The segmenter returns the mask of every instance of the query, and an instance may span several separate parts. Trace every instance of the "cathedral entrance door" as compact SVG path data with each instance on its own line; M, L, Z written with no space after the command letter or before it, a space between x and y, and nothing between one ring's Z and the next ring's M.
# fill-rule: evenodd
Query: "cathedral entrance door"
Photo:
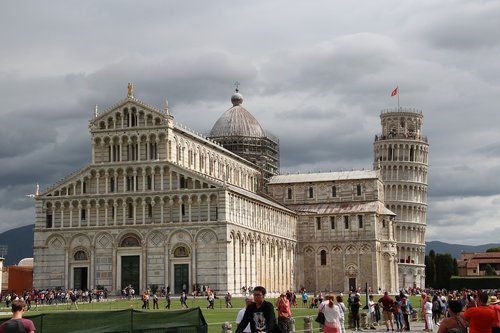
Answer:
M174 293L179 294L184 290L186 290L186 292L189 292L189 264L174 264Z
M75 267L73 270L73 287L76 289L80 289L85 290L83 289L88 289L88 268L86 267Z
M356 278L349 278L349 290L352 291L356 291Z
M136 293L140 293L139 285L140 275L140 257L137 255L130 256L121 256L121 287L122 289L130 285L133 287Z

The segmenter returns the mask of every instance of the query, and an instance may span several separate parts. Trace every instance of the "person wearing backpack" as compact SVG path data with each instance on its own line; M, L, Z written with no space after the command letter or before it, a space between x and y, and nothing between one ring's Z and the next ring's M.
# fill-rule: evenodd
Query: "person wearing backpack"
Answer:
M0 333L34 333L36 329L32 321L28 319L22 318L23 314L25 310L26 304L23 299L17 299L12 302L12 309L13 315L11 319L3 323L0 327Z

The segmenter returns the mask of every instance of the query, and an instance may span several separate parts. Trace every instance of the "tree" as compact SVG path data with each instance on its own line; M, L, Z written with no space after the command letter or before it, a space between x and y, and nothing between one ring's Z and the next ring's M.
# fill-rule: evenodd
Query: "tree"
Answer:
M430 250L429 255L425 255L425 276L426 274L425 282L426 286L435 287L436 283L436 273L435 256L435 252L434 250Z
M492 247L494 248L490 248L485 251L487 252L500 252L500 247Z
M436 252L433 251L435 250L429 250L429 255L425 256L425 285L430 287L434 287L436 284Z
M496 276L496 272L494 268L489 264L488 263L485 267L485 275L488 276Z
M437 254L435 260L436 284L432 287L439 288L444 288L449 289L450 285L450 279L453 274L455 270L454 263L452 256L448 253L444 254Z

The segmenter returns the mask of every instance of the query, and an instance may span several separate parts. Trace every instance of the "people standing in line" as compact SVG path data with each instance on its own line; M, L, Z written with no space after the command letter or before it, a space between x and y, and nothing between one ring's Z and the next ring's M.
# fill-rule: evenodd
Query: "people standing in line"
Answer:
M279 297L276 304L278 312L278 327L280 328L281 332L282 333L288 333L290 330L290 321L292 316L290 303L287 297L286 298L286 293L282 292Z
M251 331L253 333L260 332L267 333L271 333L274 331L276 324L276 319L273 304L265 300L266 289L262 286L258 286L253 289L254 302L247 307L243 318L237 328L235 333L242 333L245 327L250 323Z
M321 303L319 311L323 313L325 317L325 322L323 328L324 333L340 333L340 318L341 316L338 305L334 304L335 296L336 295L330 294L326 297L326 302Z
M448 313L449 317L444 318L441 322L439 326L438 333L467 333L467 324L464 319L460 314L462 310L461 302L454 300L448 301Z
M360 322L360 310L362 305L360 299L360 294L356 293L353 297L350 309L351 311L353 323L353 330L361 331Z
M23 318L23 314L25 310L26 304L21 298L16 300L12 301L12 307L11 307L13 315L12 318L6 321L0 325L0 333L18 332L22 333L26 332L27 333L34 333L36 329L32 321L28 319Z
M339 322L340 326L339 324L340 333L345 333L345 325L344 321L345 315L347 311L345 304L343 302L343 296L339 295L337 295L336 298L337 304L339 308L340 315Z
M433 316L433 304L430 297L426 297L425 302L423 307L424 309L424 315L426 326L425 331L428 332L432 332L434 327L432 318Z
M393 316L393 314L394 300L389 296L387 290L385 293L384 291L384 296L378 300L379 305L380 303L382 304L383 312L383 320L386 326L386 330L389 331L389 326L392 331L394 331Z
M495 311L487 305L488 299L488 294L485 292L478 292L477 307L468 307L464 314L464 318L468 321L469 325L469 333L478 333L491 332L496 315Z
M253 295L250 295L245 297L245 307L241 309L238 313L236 320L236 324L239 325L243 318L247 307L253 303ZM249 333L253 332L251 330L250 323L248 323L246 327L243 329L243 333Z

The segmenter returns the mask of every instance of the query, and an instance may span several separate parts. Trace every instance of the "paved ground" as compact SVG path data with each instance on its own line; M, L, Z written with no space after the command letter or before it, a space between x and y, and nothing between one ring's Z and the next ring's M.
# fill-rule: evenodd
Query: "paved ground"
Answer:
M411 321L410 324L410 331L419 332L423 332L424 328L424 322L422 321ZM377 326L375 326L375 329L363 328L361 329L365 332L387 332L387 329L385 325ZM350 333L355 331L352 329L346 328L346 333ZM434 332L437 332L438 327L434 327ZM394 325L394 332L396 332L396 325Z

